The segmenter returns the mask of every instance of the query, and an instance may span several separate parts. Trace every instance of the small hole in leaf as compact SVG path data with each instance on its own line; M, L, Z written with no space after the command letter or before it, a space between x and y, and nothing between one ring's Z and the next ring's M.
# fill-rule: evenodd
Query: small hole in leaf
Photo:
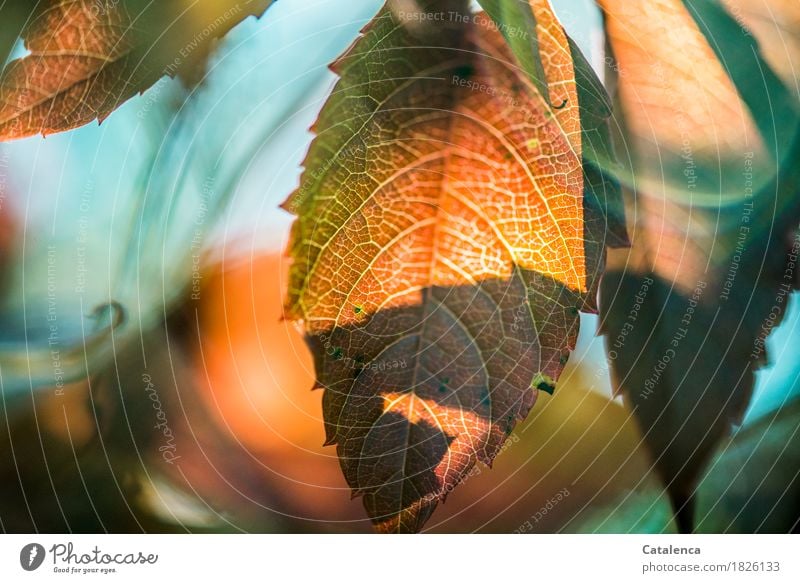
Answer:
M552 378L547 375L542 373L538 373L534 378L531 384L532 388L545 392L551 395L555 392L555 383Z

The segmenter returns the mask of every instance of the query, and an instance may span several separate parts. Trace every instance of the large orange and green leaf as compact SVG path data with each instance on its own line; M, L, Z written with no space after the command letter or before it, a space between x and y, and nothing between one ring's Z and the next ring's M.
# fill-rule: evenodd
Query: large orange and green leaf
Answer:
M797 156L797 109L792 97L762 58L750 35L716 2L708 0L656 0L644 3L600 0L606 19L606 29L619 77L619 112L630 162L628 170L631 252L613 252L601 291L601 310L615 381L634 407L653 461L671 496L682 530L692 530L693 498L697 482L720 440L738 423L750 399L756 368L764 362L764 339L783 314L787 297L787 233L797 222L797 172L786 161Z
M602 244L586 226L599 224L596 209L584 207L579 101L566 36L544 1L533 3L550 18L538 20L536 34L548 37L550 52L542 59L550 96L542 97L487 16L471 19L467 0L409 3L390 0L333 68L341 77L320 115L300 186L284 206L298 215L293 231L287 317L302 322L314 355L318 384L325 389L323 404L328 444L336 444L345 477L381 532L416 531L478 460L489 465L517 422L528 414L539 390L551 392L577 337L579 309L594 310L597 281L603 262ZM442 19L422 18L427 14L448 15Z
M148 88L163 75L173 76L207 55L210 43L250 15L261 16L272 0L254 0L243 4L229 0L170 0L166 2L151 2L143 0L122 0L115 2L100 2L96 0L44 0L37 3L22 33L29 54L8 64L0 76L0 141L69 130L97 119L101 121L126 100Z

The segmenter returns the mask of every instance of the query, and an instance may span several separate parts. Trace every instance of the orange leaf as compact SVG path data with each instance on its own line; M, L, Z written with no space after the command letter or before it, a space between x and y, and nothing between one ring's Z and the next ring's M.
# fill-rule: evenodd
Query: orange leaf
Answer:
M542 58L553 103L564 107L554 112L519 66L487 15L471 15L464 0L410 3L391 0L334 68L341 77L314 127L318 135L309 152L301 185L284 206L299 215L293 231L288 317L302 321L315 359L318 384L325 388L323 403L328 443L336 444L345 476L381 532L419 531L434 509L478 460L489 465L518 420L525 418L540 389L551 392L577 336L579 308L593 309L595 280L603 257L586 237L579 112L566 38L545 1L537 2L549 39L549 58Z
M751 397L755 371L764 361L764 339L782 316L788 291L782 287L788 246L782 235L797 223L796 204L786 204L795 197L798 176L791 178L780 161L797 159L797 141L783 140L797 120L781 84L764 63L748 36L716 2L599 0L606 14L606 29L619 77L619 107L632 163L635 191L631 193L632 247L629 253L613 253L601 290L602 317L616 386L624 391L635 412L654 464L670 495L680 530L692 531L694 490L717 445L741 419ZM776 114L786 132L774 130Z

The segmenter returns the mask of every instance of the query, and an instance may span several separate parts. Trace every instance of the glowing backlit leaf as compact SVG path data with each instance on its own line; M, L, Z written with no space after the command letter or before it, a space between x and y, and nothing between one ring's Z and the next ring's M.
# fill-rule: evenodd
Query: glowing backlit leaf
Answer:
M539 389L551 391L576 340L579 309L595 310L594 290L602 256L586 234L593 210L584 209L580 116L566 37L544 1L538 2L550 17L551 47L563 56L542 58L552 103L565 105L557 111L549 107L486 14L473 19L466 0L415 2L391 0L334 68L341 78L320 115L300 186L284 206L298 215L290 250L293 261L286 315L303 323L314 356L318 383L325 391L323 402L328 442L336 445L345 477L381 532L418 531L436 507L478 460L489 465L518 420L527 416Z
M99 2L95 0L50 0L39 3L22 34L29 55L9 63L0 76L0 140L20 139L40 133L45 135L78 127L96 119L102 120L129 98L145 90L163 75L173 76L207 54L208 44L250 15L260 16L272 0L256 0L243 4L227 0L151 2L143 0L122 0L118 2Z

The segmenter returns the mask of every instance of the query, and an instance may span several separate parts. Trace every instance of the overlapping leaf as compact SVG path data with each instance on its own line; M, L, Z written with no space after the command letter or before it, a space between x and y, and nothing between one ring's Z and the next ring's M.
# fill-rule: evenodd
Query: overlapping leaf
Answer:
M480 0L480 4L493 19L523 68L537 88L546 80L540 54L548 55L550 69L564 69L568 77L574 78L579 113L585 189L584 204L598 211L590 214L590 218L603 221L597 224L587 224L587 228L594 234L586 239L601 241L595 253L604 253L604 247L628 247L629 243L625 225L624 208L619 182L620 169L617 163L611 132L611 101L605 89L592 68L573 40L564 35L547 3L525 0ZM566 100L554 106L557 110L567 104ZM565 42L569 50L564 50Z
M683 531L692 529L692 498L697 479L719 440L737 423L749 401L756 367L764 361L764 341L772 327L780 321L793 277L785 259L790 244L784 237L796 220L797 174L786 162L796 156L797 111L789 93L759 55L751 37L716 2L668 0L641 3L601 0L606 16L606 29L618 69L620 111L632 160L630 213L633 241L631 252L614 255L601 289L602 314L616 383L632 403L658 470L669 491Z
M697 531L705 533L774 533L778 534L797 533L800 522L800 484L797 479L797 473L800 468L800 402L795 399L781 405L778 409L755 422L744 427L720 448L698 489Z
M240 3L229 0L149 2L141 0L121 0L117 2L99 2L95 0L47 0L38 3L22 34L29 55L9 63L0 77L0 141L68 130L97 119L102 120L124 101L147 88L164 75L174 75L208 53L208 44L250 15L260 16L272 0L256 0Z
M776 73L780 75L786 85L798 94L797 73L800 68L800 3L793 0L723 0L723 3L740 26L746 27L758 40L764 59Z
M7 0L0 5L0 22L2 22L2 26L0 26L0 66L5 64L23 27L30 15L36 3L23 0Z
M534 2L551 17L545 23L553 51L542 60L550 93L548 101L537 90L487 16L472 17L466 0L412 3L390 0L334 69L341 77L319 118L300 187L284 206L298 215L290 251L293 261L286 315L302 322L314 354L318 382L325 390L323 401L328 443L336 444L345 477L381 531L418 531L436 506L477 461L490 462L517 422L527 414L539 389L551 391L576 340L579 309L594 309L594 290L603 255L587 224L598 224L594 208L584 208L579 103L567 40L545 2Z

